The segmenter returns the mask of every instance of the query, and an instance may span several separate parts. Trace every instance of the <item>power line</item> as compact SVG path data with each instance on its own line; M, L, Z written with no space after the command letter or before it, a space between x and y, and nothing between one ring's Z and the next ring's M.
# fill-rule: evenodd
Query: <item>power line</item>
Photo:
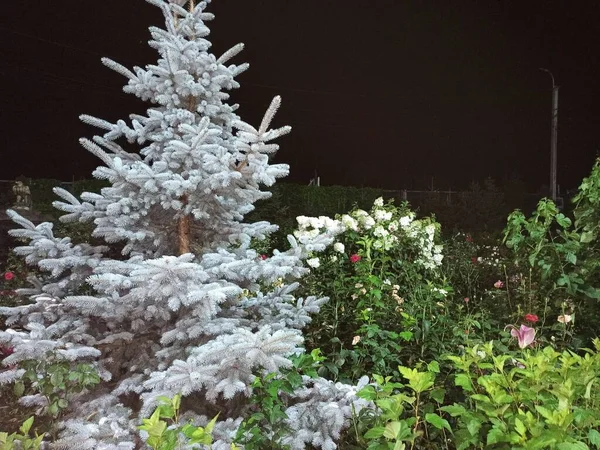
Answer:
M0 65L2 65L37 74L52 77L59 80L63 80L72 83L77 83L84 86L94 88L97 90L101 89L105 93L109 95L117 95L114 91L118 90L114 86L103 85L80 79L68 77L51 72L46 71L35 68L30 68L16 64L9 63L0 59ZM54 81L58 84L64 87L75 87L71 84L62 84L55 80L46 80L42 77L38 77L38 81ZM13 74L15 73L10 71L4 74Z
M14 30L6 27L0 26L0 30L16 35L25 37L58 46L65 48L67 48L78 51L83 52L97 56L103 57L104 55L84 48L72 46L72 45L50 40L33 35Z

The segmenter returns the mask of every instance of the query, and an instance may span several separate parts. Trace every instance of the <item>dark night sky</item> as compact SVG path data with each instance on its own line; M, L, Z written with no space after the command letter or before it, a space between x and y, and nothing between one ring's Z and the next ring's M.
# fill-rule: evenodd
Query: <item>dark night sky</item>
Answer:
M209 9L217 18L211 23L213 50L218 55L239 41L247 46L236 62L250 61L251 69L239 77L242 88L233 94L243 119L257 125L273 95L280 94L284 100L275 125L292 124L292 134L280 140L281 148L276 160L291 164L290 181L307 183L316 168L324 184L363 185L393 189L426 187L433 176L436 187L466 188L472 180L491 176L501 182L511 176L523 180L532 191L547 183L549 166L551 79L537 68L550 68L560 85L558 183L572 188L589 172L600 143L597 131L600 120L600 62L598 46L600 3L589 0L550 2L535 1L375 0L214 0ZM100 56L107 56L129 67L155 62L155 52L146 45L149 25L162 25L160 11L141 0L104 0L16 1L4 1L0 22L0 149L2 156L0 179L11 179L18 175L64 179L88 177L98 161L77 144L78 137L94 135L95 130L78 122L78 115L86 112L112 121L145 111L148 105L120 91L125 79L101 65Z

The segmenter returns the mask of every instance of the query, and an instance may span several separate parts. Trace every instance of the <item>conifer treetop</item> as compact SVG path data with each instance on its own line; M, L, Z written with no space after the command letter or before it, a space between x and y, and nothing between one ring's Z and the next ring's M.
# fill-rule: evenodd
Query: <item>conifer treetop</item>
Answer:
M124 119L113 123L87 115L81 115L82 121L104 130L104 135L81 140L82 145L104 163L92 173L97 178L108 180L112 186L102 190L100 194L83 194L82 203L57 191L67 202L57 202L56 206L67 213L61 220L95 221L94 235L111 242L126 241L124 253L150 251L155 255L206 251L224 243L239 241L254 230L242 224L243 217L254 208L254 202L269 197L271 193L259 190L261 185L269 186L289 172L287 164L271 164L270 159L280 147L272 141L292 130L289 126L269 129L282 100L278 96L273 99L257 129L236 115L237 104L230 105L228 91L239 87L236 77L248 68L248 64L228 64L244 47L239 43L218 57L210 53L209 30L205 23L214 17L205 11L208 2L190 3L190 10L183 9L183 1L146 0L162 10L165 20L165 28L150 27L152 39L149 43L160 54L157 63L129 69L108 58L102 58L103 64L129 79L123 90L153 104L144 115L130 114L129 125ZM141 146L139 154L128 152L115 141L123 137L130 143Z

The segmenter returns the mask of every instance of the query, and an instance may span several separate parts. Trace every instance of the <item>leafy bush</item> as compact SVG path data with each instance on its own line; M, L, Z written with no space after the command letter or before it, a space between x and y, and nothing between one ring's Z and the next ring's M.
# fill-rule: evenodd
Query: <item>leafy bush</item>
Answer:
M163 396L159 398L159 405L150 417L143 419L143 424L138 427L146 436L146 442L153 450L172 450L180 448L184 443L186 446L203 445L211 446L212 442L212 432L218 416L215 416L205 427L197 426L191 423L181 424L179 416L181 401L181 394L176 394L172 399Z
M452 430L448 421L442 417L440 408L444 401L445 389L435 387L436 376L440 371L439 363L433 361L426 366L424 371L401 366L397 368L408 383L391 382L391 377L374 376L374 383L364 388L357 394L363 398L374 402L377 408L376 415L372 410L364 409L355 419L356 440L360 448L366 448L370 450L381 450L385 449L404 450L406 443L410 443L411 447L424 445L428 442L437 441L446 442Z
M573 220L559 212L555 204L547 199L540 201L536 210L528 219L518 210L509 215L504 241L509 249L513 265L508 269L507 284L507 295L512 295L512 301L527 312L536 313L554 325L556 318L567 316L579 318L572 337L565 344L576 348L582 345L588 345L592 338L600 334L600 325L596 319L600 311L600 279L597 272L600 267L600 247L598 219L600 214L600 169L598 161L588 178L584 179L574 200Z
M324 359L317 348L309 354L303 354L291 358L293 362L292 368L283 370L279 373L269 373L255 379L252 385L252 395L249 401L254 405L252 414L241 423L236 436L235 444L243 445L243 450L260 450L264 449L281 450L290 450L289 437L293 432L288 423L289 416L286 412L289 404L286 398L302 386L302 376L317 378L317 371Z
M19 381L15 382L14 387L15 394L20 397L25 394L29 395L28 404L41 404L44 412L56 419L68 407L70 397L75 394L91 388L100 382L100 377L92 365L83 363L75 364L59 358L54 354L49 354L46 359L19 361L18 366L24 371Z
M600 388L598 381L600 370L600 339L594 339L595 350L587 350L581 355L568 351L558 352L550 346L537 350L525 350L519 358L509 354L498 354L492 342L470 348L462 356L449 356L456 368L455 383L464 391L466 398L464 402L440 408L458 420L455 436L457 448L536 449L550 448L565 449L587 449L591 446L600 447Z
M450 289L441 278L437 269L442 261L442 247L439 243L439 224L430 218L417 219L405 203L398 207L378 199L369 213L358 208L333 220L327 217L311 218L302 216L298 217L299 227L294 233L299 242L323 234L334 235L337 242L325 249L315 249L311 258L306 260L312 271L305 280L304 289L307 295L322 294L330 297L329 303L324 306L314 320L315 325L307 331L311 348L321 348L328 360L323 369L335 378L356 380L366 372L376 372L384 376L396 374L398 365L409 363L417 346L419 357L429 353L437 344L429 332L444 318L439 312L444 309L444 300ZM403 343L414 342L411 351L403 350Z
M18 434L17 432L9 434L5 432L0 432L0 450L39 450L45 435L36 433L35 437L30 437L30 431L34 421L34 417L32 416L25 421L20 428Z

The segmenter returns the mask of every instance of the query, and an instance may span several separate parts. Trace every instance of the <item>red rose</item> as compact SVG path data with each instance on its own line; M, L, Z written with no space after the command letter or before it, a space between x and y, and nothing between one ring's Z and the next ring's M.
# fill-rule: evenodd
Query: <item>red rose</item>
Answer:
M14 349L12 347L8 347L0 344L0 357L5 358L9 356L13 353L14 353Z
M465 303L468 304L470 300L469 297L465 297L464 300Z
M538 321L539 321L539 317L537 315L533 314L527 314L524 316L524 320L528 322L534 323Z
M357 255L358 254L354 254L350 256L350 261L353 263L355 263L361 260L361 256Z
M267 255L263 255L265 254L261 255L260 257L262 260L266 260L267 259Z
M13 272L8 271L4 273L4 279L8 281L12 280L15 276Z
M466 237L466 241L470 243L473 242L472 236L469 233Z
M472 257L471 260L473 264L476 264L477 263L477 259L476 257Z

